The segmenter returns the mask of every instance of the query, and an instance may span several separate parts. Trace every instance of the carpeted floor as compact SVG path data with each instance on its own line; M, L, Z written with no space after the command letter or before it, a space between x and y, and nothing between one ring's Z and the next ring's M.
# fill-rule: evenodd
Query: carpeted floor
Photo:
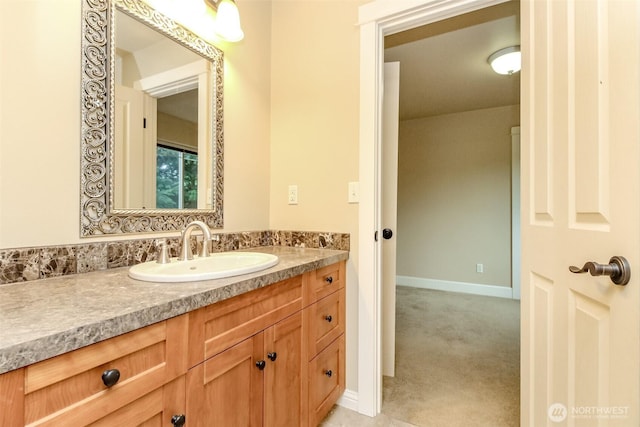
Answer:
M506 299L403 287L397 287L396 337L396 376L384 377L382 414L374 419L368 419L343 408L336 408L323 424L327 426L368 425L413 425L427 427L485 426L490 427L519 427L519 346L520 302Z
M506 299L402 287L397 287L396 340L396 376L384 378L382 413L394 418L420 426L468 426L513 427L519 425L519 343L520 309L519 302Z

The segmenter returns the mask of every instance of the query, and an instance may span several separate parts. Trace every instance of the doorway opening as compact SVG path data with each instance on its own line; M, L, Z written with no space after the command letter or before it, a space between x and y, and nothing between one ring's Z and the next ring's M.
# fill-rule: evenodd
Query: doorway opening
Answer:
M382 411L387 415L420 425L420 417L449 417L449 410L436 414L438 406L450 408L452 404L441 404L448 398L468 401L453 417L484 409L490 426L497 417L507 417L505 426L518 422L519 408L519 305L510 298L519 299L518 269L519 253L517 221L519 201L511 189L520 184L513 172L519 168L514 138L519 138L519 75L499 76L493 73L485 59L494 51L509 45L519 45L519 3L508 2L385 37L384 62L400 62L400 99L397 186L397 250L396 276L393 283L382 283L384 299L386 286L397 286L397 315L385 311L386 303L382 303L383 335L388 321L396 320L397 341L383 337L383 346L395 342L397 378L385 359L390 352L382 348L384 377ZM480 396L496 396L503 392L503 400L492 409ZM489 384L486 379L503 376L499 383ZM385 258L386 241L382 246L383 266L389 265ZM385 216L383 207L382 226L387 227ZM475 421L483 425L477 414ZM493 347L494 355L486 354Z

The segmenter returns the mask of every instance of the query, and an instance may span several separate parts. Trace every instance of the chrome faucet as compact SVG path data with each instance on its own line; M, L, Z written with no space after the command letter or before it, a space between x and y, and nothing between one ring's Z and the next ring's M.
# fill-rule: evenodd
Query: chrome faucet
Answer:
M211 234L209 228L204 222L195 220L189 223L182 232L181 238L182 244L180 258L177 260L184 261L193 259L193 255L190 246L190 241L191 233L195 227L199 227L203 233L203 238L202 247L198 257L205 257L209 256L209 244L211 240Z

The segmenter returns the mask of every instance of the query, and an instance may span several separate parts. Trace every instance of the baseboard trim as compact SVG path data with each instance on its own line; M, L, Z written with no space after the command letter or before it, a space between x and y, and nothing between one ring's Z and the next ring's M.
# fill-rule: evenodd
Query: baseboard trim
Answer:
M426 289L456 292L478 295L488 296L513 299L513 289L510 287L459 282L433 279L421 278L406 276L396 276L396 281L397 285Z
M358 411L358 393L352 390L346 389L342 396L340 398L337 403L338 405L343 407L354 411Z

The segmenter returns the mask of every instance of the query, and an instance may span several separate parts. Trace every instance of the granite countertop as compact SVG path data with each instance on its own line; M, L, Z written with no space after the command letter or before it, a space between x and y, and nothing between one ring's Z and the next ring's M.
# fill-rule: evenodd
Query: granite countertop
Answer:
M178 283L158 283L135 280L128 277L128 267L100 271L12 284L0 286L0 374L140 328L291 277L348 259L348 251L273 246L248 249L257 252L273 253L279 257L279 263L273 267L259 272L221 279Z

